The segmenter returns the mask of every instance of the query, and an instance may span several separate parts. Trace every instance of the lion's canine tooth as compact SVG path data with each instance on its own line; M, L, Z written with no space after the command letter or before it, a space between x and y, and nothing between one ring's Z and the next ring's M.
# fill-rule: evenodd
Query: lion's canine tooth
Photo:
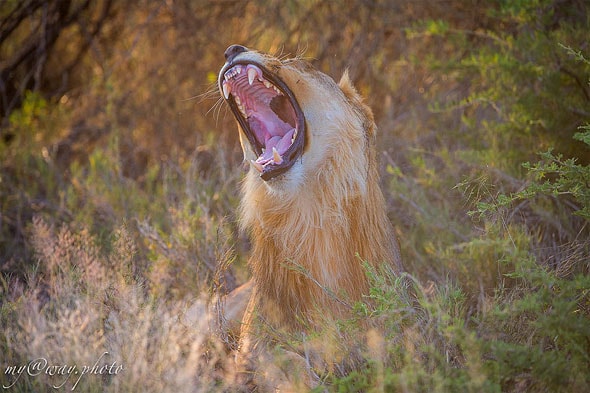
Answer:
M224 82L222 85L223 92L225 99L228 99L231 92L231 87L228 82Z
M276 147L273 147L273 159L274 163L279 164L280 164L284 161L283 160L281 156L277 150Z
M263 166L259 163L253 160L250 160L250 163L258 172L262 173L263 169Z
M257 76L257 74L256 69L252 68L248 68L247 72L249 85L252 85L254 80Z

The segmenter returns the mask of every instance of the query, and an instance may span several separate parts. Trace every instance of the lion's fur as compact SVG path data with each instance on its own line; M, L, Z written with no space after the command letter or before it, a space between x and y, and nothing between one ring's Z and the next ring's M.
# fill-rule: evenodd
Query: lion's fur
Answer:
M388 264L396 270L401 269L399 250L386 211L384 199L380 187L375 144L376 128L371 109L363 103L346 72L338 85L329 77L313 69L308 63L298 59L283 61L255 52L247 52L242 56L262 63L280 77L294 93L305 115L307 128L305 150L298 162L282 176L265 182L254 168L250 170L243 182L240 211L241 225L251 236L252 248L249 262L255 286L242 324L243 350L253 349L252 325L262 320L274 328L292 332L308 329L320 329L327 318L336 319L346 316L350 305L369 291L363 260L373 265ZM240 131L245 159L255 158Z

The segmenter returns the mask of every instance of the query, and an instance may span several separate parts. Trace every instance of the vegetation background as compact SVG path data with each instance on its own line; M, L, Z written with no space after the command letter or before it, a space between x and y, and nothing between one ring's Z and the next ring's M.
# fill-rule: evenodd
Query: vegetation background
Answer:
M236 127L229 111L219 102L215 84L226 46L237 43L282 56L300 55L337 80L346 68L375 113L379 129L380 162L389 215L396 227L412 289L385 272L367 272L374 283L369 302L357 306L358 316L378 319L384 328L367 339L362 367L324 372L318 391L491 392L589 392L590 386L590 9L587 0L292 1L190 0L127 1L107 0L4 0L0 4L0 375L3 391L28 392L74 389L81 391L217 391L231 388L230 357L210 332L204 308L214 292L227 292L247 278L248 240L237 231L235 212L242 169ZM52 365L93 365L105 351L104 361L125 366L118 375L87 375L79 379L48 372L17 377L12 368L43 357ZM355 329L355 320L342 322L341 330Z

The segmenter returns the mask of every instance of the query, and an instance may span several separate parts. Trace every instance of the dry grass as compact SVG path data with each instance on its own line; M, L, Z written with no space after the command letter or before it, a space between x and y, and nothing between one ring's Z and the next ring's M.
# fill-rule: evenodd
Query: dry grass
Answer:
M194 296L183 299L166 299L156 296L148 283L133 276L131 266L135 253L135 247L125 227L118 228L112 251L105 255L94 245L94 240L84 230L74 233L67 227L53 228L41 219L35 219L30 230L40 266L27 279L26 289L15 281L8 282L6 297L12 301L10 309L3 308L3 312L13 315L5 329L5 352L12 363L3 363L3 367L11 365L20 366L34 359L45 358L49 365L76 365L81 372L84 366L92 367L100 359L99 365L116 363L122 367L116 375L83 375L72 374L69 380L63 376L22 376L15 386L15 390L34 391L50 390L50 386L63 385L63 389L75 388L81 391L208 391L222 383L218 369L228 360L220 341L211 336L206 298ZM10 384L13 379L4 377L3 384Z

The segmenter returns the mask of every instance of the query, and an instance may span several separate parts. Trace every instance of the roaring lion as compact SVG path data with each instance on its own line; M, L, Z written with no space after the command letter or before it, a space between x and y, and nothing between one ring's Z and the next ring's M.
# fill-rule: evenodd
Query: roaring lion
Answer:
M321 329L328 321L346 317L355 301L359 301L369 290L365 261L372 265L389 264L394 271L401 270L400 253L386 212L384 198L380 188L375 144L376 128L372 112L364 103L345 73L338 84L328 76L316 70L307 62L298 58L284 60L238 45L232 45L225 52L226 61L219 74L218 87L238 122L239 136L245 159L251 166L243 181L240 211L241 225L251 236L252 248L249 263L253 279L238 292L250 294L241 323L240 353L259 355L269 339L255 331L258 324L263 324L273 331L298 333Z

